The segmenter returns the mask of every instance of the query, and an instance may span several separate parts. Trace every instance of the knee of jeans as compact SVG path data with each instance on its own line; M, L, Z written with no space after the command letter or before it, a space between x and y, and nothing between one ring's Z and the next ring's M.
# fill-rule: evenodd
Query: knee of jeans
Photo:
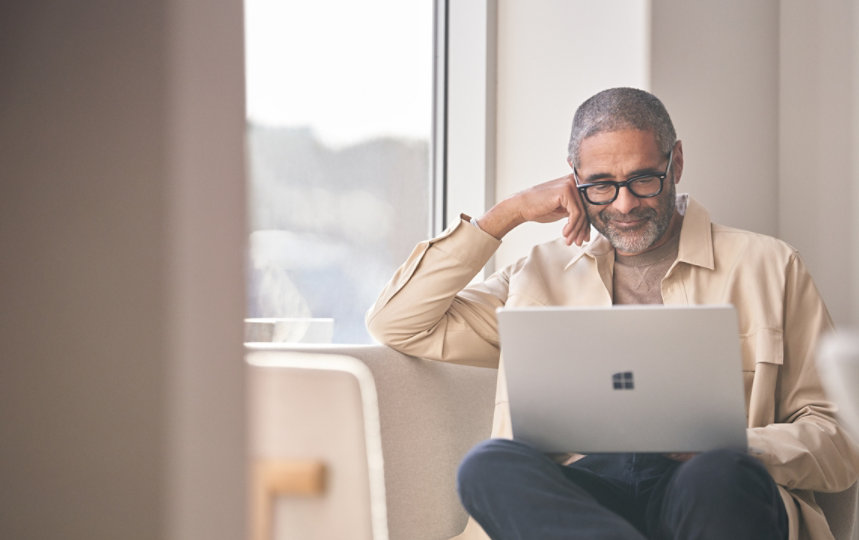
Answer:
M514 441L506 439L489 439L478 444L469 451L460 463L457 473L457 487L459 491L478 484L485 484L490 483L500 475L509 470L510 465L519 456L530 451L528 447Z
M684 485L689 489L704 488L705 492L717 496L722 496L733 490L747 490L751 484L756 484L765 489L774 487L774 483L763 465L755 458L742 451L723 449L702 453L680 467L674 480L676 484Z

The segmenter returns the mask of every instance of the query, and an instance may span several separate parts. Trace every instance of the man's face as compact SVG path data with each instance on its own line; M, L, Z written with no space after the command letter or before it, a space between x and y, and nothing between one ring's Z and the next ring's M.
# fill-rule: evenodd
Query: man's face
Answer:
M675 162L664 181L663 191L657 196L650 198L638 198L626 188L621 188L616 199L608 205L595 205L583 201L592 225L607 238L619 253L626 255L643 253L661 245L670 237L667 233L675 218L675 184L679 179L678 161L682 168L682 148L679 143L675 148ZM650 131L622 130L597 134L583 140L579 150L580 166L576 169L580 183L591 183L606 180L620 182L634 176L650 173L664 174L668 165L668 157L659 150L655 137Z

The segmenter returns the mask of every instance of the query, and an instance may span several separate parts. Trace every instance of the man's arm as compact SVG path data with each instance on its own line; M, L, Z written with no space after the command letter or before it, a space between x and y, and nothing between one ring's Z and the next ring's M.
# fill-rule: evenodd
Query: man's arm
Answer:
M366 319L368 330L378 341L404 353L424 358L489 367L497 367L499 352L494 310L503 305L506 298L506 280L498 275L477 286L467 287L469 283L482 268L498 247L499 241L466 221L461 219L438 237L418 244L410 256L393 276L368 314Z
M561 232L569 246L574 243L580 246L589 239L590 227L581 197L576 188L574 178L571 174L532 187L498 203L478 220L479 227L499 240L511 230L520 224L530 221L545 223L557 221L566 217L567 221Z
M835 407L824 394L816 366L816 347L822 334L832 330L831 320L809 274L799 258L794 255L788 264L785 288L784 339L784 353L783 366L759 365L759 369L781 369L781 380L776 392L776 424L749 430L749 446L759 452L758 456L765 464L777 483L790 488L820 491L840 491L846 489L856 481L859 464L859 451L835 419Z
M499 246L501 238L518 225L527 221L552 222L568 217L562 232L569 243L581 243L589 238L589 225L572 174L533 187L518 193L497 204L479 219L477 228L465 221L460 221L436 238L419 244L405 262L396 272L369 313L366 320L369 331L378 341L407 354L433 359L483 366L497 366L499 352L495 310L506 302L509 275L507 271L498 272L480 285L467 286Z

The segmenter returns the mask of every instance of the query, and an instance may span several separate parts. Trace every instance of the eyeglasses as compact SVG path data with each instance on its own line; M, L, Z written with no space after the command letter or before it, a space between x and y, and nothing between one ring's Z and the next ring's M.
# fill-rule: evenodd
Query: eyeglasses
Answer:
M585 184L581 184L575 167L573 173L578 189L589 203L596 205L607 205L613 202L617 197L621 187L627 187L632 194L639 198L650 198L658 196L662 191L665 178L668 176L673 160L673 147L668 156L668 164L664 174L650 174L638 175L621 182L609 181L603 181Z

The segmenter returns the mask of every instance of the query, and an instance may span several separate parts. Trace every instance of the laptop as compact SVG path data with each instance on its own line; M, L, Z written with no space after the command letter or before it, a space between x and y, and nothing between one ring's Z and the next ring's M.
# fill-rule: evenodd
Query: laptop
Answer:
M548 453L658 452L671 453L699 452L721 448L746 449L746 417L737 316L732 305L668 306L654 305L602 307L538 307L500 308L497 314L508 389L513 437Z

